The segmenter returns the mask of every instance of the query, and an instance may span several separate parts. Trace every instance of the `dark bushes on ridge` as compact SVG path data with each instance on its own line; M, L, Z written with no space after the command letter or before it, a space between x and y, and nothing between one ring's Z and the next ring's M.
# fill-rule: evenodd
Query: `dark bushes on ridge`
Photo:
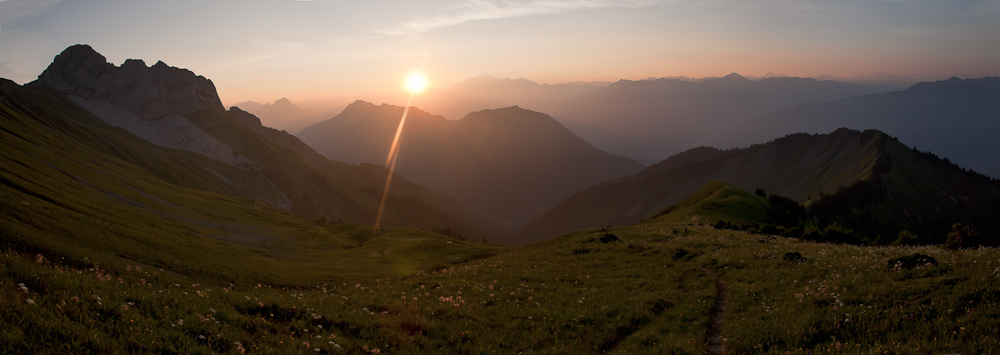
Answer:
M610 233L606 233L600 237L599 240L603 243L608 243L620 241L620 239L615 235Z

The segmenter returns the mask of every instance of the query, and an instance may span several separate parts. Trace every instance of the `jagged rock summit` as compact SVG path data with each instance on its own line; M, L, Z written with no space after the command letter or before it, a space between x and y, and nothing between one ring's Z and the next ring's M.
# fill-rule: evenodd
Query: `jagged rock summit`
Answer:
M80 44L69 47L56 57L53 62L32 84L44 84L65 93L96 101L104 101L131 111L146 120L157 120L171 113L186 114L209 108L224 109L215 87L211 81L188 70L169 66L160 61L148 68L142 60L128 59L121 66L117 67L107 61L105 57L97 52L88 45Z

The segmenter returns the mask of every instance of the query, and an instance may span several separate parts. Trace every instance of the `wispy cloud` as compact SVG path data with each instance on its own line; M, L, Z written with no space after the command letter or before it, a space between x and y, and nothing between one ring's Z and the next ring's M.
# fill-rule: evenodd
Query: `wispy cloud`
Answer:
M7 31L0 28L0 76L20 82L25 82L33 79L45 66L46 48L52 43L48 38L35 33L18 30L16 24L22 20L29 19L62 2L64 0L0 0L0 26L6 27Z
M287 58L302 54L308 52L310 48L309 44L304 42L282 41L269 41L257 40L252 43L252 48L244 52L243 55L235 56L240 59L223 63L217 67L221 69L242 66L276 59Z
M0 24L8 24L15 21L36 15L63 1L64 0L0 0Z
M428 16L423 16L404 22L401 26L374 31L381 34L394 35L429 32L435 29L459 25L467 22L521 17L537 15L562 13L579 10L614 7L639 7L656 5L664 1L637 0L631 1L583 0L558 1L552 0L518 1L468 0L456 2L439 13Z
M36 33L14 29L3 31L3 36L0 40L0 77L12 80L19 83L24 83L34 80L46 67L51 60L52 51L54 43L46 36Z

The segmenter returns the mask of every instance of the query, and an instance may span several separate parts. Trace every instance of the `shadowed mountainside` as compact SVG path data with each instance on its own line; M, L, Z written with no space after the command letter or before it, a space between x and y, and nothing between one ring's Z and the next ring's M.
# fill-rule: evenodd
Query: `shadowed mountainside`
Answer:
M854 228L874 239L893 239L900 229L908 229L929 241L943 238L953 222L961 222L989 233L999 233L1000 229L989 213L1000 208L1000 184L978 174L964 170L931 154L914 151L881 132L841 129L826 135L793 134L759 146L724 151L712 148L696 148L671 157L636 174L600 184L574 194L534 221L518 234L522 243L545 239L565 232L582 228L632 224L685 199L713 180L720 180L746 190L761 188L770 193L789 197L802 203L820 205L842 225Z
M602 181L638 171L642 166L630 159L607 154L592 146L572 133L547 115L517 107L475 112L458 121L450 121L414 108L409 110L400 142L396 172L416 183L446 192L454 196L473 212L490 217L510 227L517 227L575 191ZM299 135L302 140L330 159L356 163L384 164L404 108L384 104L380 106L358 101L348 107L338 116L305 129Z
M39 80L20 87L10 83L5 84L5 91L23 107L54 107L46 115L88 127L87 136L65 139L81 139L109 150L125 162L136 165L171 184L216 193L258 200L295 212L307 218L366 223L374 223L380 196L380 188L361 188L344 181L341 176L357 181L371 174L365 167L325 167L319 156L293 136L261 127L248 127L249 118L234 111L224 112L218 99L205 100L203 96L215 93L211 82L188 71L169 67L162 63L145 70L159 73L156 80L148 80L148 75L132 75L142 71L135 63L116 67L88 46L78 45L69 48L42 73ZM446 209L462 216L461 207L448 198L403 182L409 189L400 191L434 197L444 208L438 208L410 195L395 194L389 197L384 220L387 226L406 226L428 228L449 228L469 236L488 236L469 221L448 213ZM143 117L118 104L139 108L147 114ZM132 97L120 93L128 88L142 88ZM59 93L46 83L59 82ZM58 81L53 78L84 78Z
M496 247L477 243L469 243L431 232L398 228L374 235L371 227L307 218L243 194L255 187L259 197L279 197L292 191L275 186L284 182L298 186L300 193L330 199L324 206L328 219L371 218L361 204L375 205L378 198L313 172L302 180L284 181L260 170L240 169L193 152L167 148L147 142L122 129L110 126L55 90L43 85L24 88L4 79L0 83L0 249L43 255L62 263L124 270L124 265L139 265L175 275L225 283L252 280L277 284L309 282L348 281L370 276L409 274L425 267L438 267L496 253ZM207 110L191 115L202 124L226 113L220 110ZM411 211L396 201L390 207L394 214L407 214L434 209L424 204ZM301 167L285 164L259 164L261 170L273 167L305 172ZM266 149L266 141L245 141L237 148ZM293 210L310 201L299 196L290 196ZM266 151L259 154L262 159L280 160L281 156ZM250 132L236 129L236 137ZM327 180L324 187L312 181ZM407 251L386 255L387 250Z
M264 126L256 116L244 111L237 107L231 107L227 112L247 128L283 148L289 150L314 169L327 175L335 177L367 191L377 191L381 193L389 173L388 169L380 165L363 163L358 165L345 163L328 159L288 132ZM391 190L392 194L398 196L411 196L425 202L454 216L469 220L474 220L459 202L453 196L415 184L400 176L394 174Z

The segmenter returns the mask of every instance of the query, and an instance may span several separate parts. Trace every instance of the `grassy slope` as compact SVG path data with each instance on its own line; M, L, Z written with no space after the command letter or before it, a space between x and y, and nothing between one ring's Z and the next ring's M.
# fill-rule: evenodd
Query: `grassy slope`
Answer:
M381 195L373 191L361 189L339 178L344 175L314 167L297 152L265 136L252 132L222 110L206 110L188 115L188 119L232 149L233 153L251 161L251 166L232 166L192 152L168 149L151 144L118 128L109 126L68 100L60 93L41 87L21 87L9 81L0 83L0 92L8 97L7 106L11 110L54 127L92 149L113 156L142 169L171 184L228 195L263 201L289 209L308 218L321 218L367 224L374 223ZM382 225L395 227L440 228L448 227L476 240L494 235L481 231L467 216L455 213L453 206L443 205L446 211L409 196L390 194L386 204Z
M356 165L330 160L318 153L299 139L287 132L268 127L262 125L259 118L236 107L232 107L227 111L230 116L240 122L243 126L281 148L294 154L313 169L317 171L364 189L373 189L381 191L389 174L388 169L382 166L374 164L362 164ZM458 201L453 197L442 192L431 190L425 187L412 183L398 175L394 175L391 191L392 195L405 196L413 196L453 216L468 220L472 219Z
M686 199L664 210L643 222L643 223L666 224L681 224L686 223L711 225L721 220L729 222L750 221L761 223L766 220L766 211L770 203L766 198L758 196L715 179Z
M375 191L382 191L384 180L380 181L376 190L362 190L341 178L347 176L355 183L363 173L361 166L349 170L336 168L338 164L330 162L291 136L280 136L268 131L257 132L234 119L233 113L214 110L206 110L186 116L195 124L243 156L265 168L261 173L274 185L268 188L280 191L291 201L291 210L304 216L335 218L362 223L373 223L381 195ZM476 240L482 237L495 237L478 228L456 202L452 206L446 200L408 182L397 182L387 201L382 225L427 228L448 227ZM436 198L433 206L413 195ZM327 164L317 163L316 159L323 159Z
M138 166L126 162L107 150L106 141L127 140L121 130L104 131L58 115L72 110L42 112L46 109L5 99L0 105L3 153L0 165L0 240L6 249L45 253L71 264L94 262L112 270L120 270L125 263L136 262L208 281L240 281L253 280L278 284L298 284L415 272L416 268L436 267L496 253L497 247L452 240L437 234L415 230L391 230L373 239L370 227L345 225L335 226L320 225L263 203L169 184ZM412 245L418 253L387 253L401 245ZM77 137L96 137L105 141L96 143ZM52 97L53 106L67 103ZM135 148L143 144L129 141Z
M965 171L946 160L927 153L917 152L894 140L886 140L880 150L881 157L870 178L855 183L813 202L811 211L830 217L825 223L835 221L841 225L849 227L871 240L886 244L892 242L903 228L919 236L922 242L932 244L943 243L953 223L961 223L970 226L981 235L977 243L994 246L1000 245L1000 221L996 217L995 211L1000 210L1000 183L973 172Z
M378 209L378 201L370 196L340 180L326 177L310 168L301 160L290 157L287 151L249 131L223 111L215 110L203 110L186 116L189 120L234 150L263 168L262 174L274 185L273 189L284 192L292 205L292 211L305 215L338 217L353 221L368 220L368 214Z
M0 260L0 353L164 353L239 352L239 348L263 353L324 351L354 353L375 349L395 353L701 353L715 290L709 269L727 282L730 297L723 330L730 353L998 353L1000 345L994 334L1000 323L1000 253L995 248L950 252L934 247L862 247L811 243L666 222L576 233L442 270L444 264L496 253L499 249L457 241L417 230L392 230L370 240L370 229L352 225L320 226L263 204L168 184L144 170L75 137L80 124L12 109L0 98L2 159L0 163L0 238L6 248ZM908 270L886 268L886 260L916 252L934 256L941 265ZM701 203L743 197L719 185L706 190ZM788 252L801 253L803 261L783 260Z
M854 182L869 177L877 157L879 144L889 137L874 131L861 132L846 130L839 130L823 135L793 134L768 143L745 148L722 151L711 148L696 148L671 157L634 175L602 183L572 195L541 216L518 234L522 243L539 240L581 228L628 225L638 222L686 198L713 180L720 180L749 191L762 187L767 193L785 196L804 202L823 193L829 193Z
M390 353L702 353L710 310L716 294L714 282L705 269L714 271L727 284L729 296L722 330L728 352L741 354L821 352L839 354L930 353L997 353L1000 345L993 332L1000 324L1000 253L995 248L952 252L933 247L866 247L820 244L684 225L660 224L575 232L553 240L443 270L398 277L369 278L355 283L316 283L312 287L284 288L258 285L251 280L227 285L201 284L198 279L181 279L140 265L111 273L91 265L72 267L8 253L0 255L0 315L8 326L0 335L0 352L230 352L306 352L361 353L376 349ZM908 270L886 268L887 259L916 252L932 255L941 265ZM802 261L782 260L789 251L803 255ZM601 242L605 235L614 234L619 241Z
M5 113L3 175L1 236L10 249L0 257L0 317L6 326L0 334L0 352L159 352L163 353L238 352L241 347L252 352L361 352L374 349L395 353L469 353L551 352L572 353L700 353L705 345L705 330L716 289L703 267L712 270L728 283L730 298L723 332L730 353L780 353L829 350L833 353L990 353L1000 351L992 330L1000 326L1000 275L997 249L948 252L932 247L877 248L815 244L687 225L651 224L608 230L583 231L436 272L420 272L489 253L488 249L419 231L395 230L368 241L370 229L350 225L318 226L262 204L168 185L138 168L66 138L54 122L38 122ZM942 265L907 271L886 269L887 259L916 252L933 255ZM743 197L718 183L706 190L704 202ZM38 146L19 138L39 135L68 145ZM787 252L800 252L806 259L800 262L781 260ZM79 169L81 158L99 169ZM606 234L614 234L620 241L602 242ZM40 263L33 260L39 251L46 258Z

